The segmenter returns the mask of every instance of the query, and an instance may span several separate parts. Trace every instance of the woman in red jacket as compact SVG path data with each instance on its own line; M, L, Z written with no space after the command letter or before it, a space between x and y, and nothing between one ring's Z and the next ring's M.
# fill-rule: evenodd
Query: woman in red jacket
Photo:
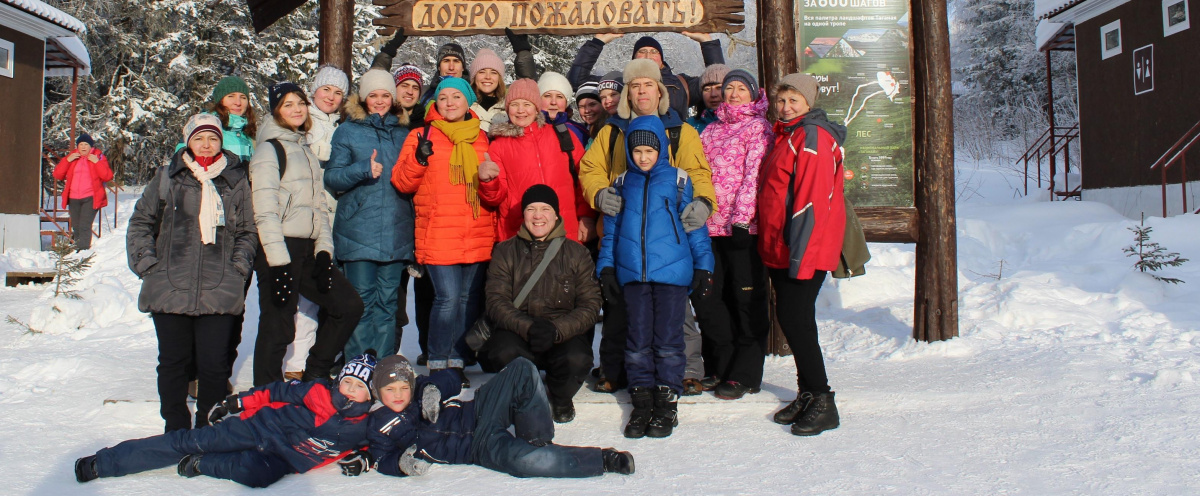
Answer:
M774 148L763 162L758 203L758 247L776 293L776 310L780 326L792 350L798 373L798 398L773 416L776 423L791 424L794 435L810 436L839 426L839 418L824 366L815 316L816 299L828 272L837 269L845 228L845 210L843 196L843 153L841 145L845 137L845 128L827 120L823 110L811 108L819 91L816 78L800 73L785 76L776 89L774 101L779 120L774 126L775 137Z
M68 211L73 232L73 239L77 250L90 249L92 234L91 226L98 211L107 205L107 195L102 183L112 180L114 175L105 156L99 149L95 148L93 139L87 133L81 133L76 140L76 148L59 162L53 172L54 179L67 181L62 194L63 205Z
M560 137L553 126L547 124L539 107L541 99L536 82L531 79L520 79L511 84L506 94L505 108L508 113L508 120L495 122L491 129L491 140L487 158L479 167L480 196L484 203L498 208L497 239L502 242L516 235L523 221L521 204L522 194L533 185L544 184L554 189L558 197L564 199L560 213L568 239L586 243L594 236L596 214L583 198L576 177L577 164L584 154L584 147L570 131L563 136L571 141L573 152L564 152L560 142Z

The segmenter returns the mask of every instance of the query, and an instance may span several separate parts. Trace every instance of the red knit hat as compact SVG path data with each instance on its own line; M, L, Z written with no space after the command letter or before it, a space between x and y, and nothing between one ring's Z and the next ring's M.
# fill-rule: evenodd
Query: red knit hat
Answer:
M515 100L526 100L534 104L541 111L541 94L537 82L528 78L523 78L515 81L508 87L505 99L505 107Z

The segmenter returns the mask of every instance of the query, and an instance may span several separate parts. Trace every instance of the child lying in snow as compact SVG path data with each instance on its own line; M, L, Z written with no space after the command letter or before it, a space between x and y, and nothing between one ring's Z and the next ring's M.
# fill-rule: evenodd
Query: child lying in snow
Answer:
M525 358L517 358L477 391L474 401L460 401L461 381L453 371L438 371L429 376L417 377L407 359L398 354L383 358L377 369L375 391L384 406L372 412L369 435L370 453L378 460L377 467L380 472L393 476L424 475L433 463L456 464L474 464L520 477L588 477L610 472L629 474L634 473L634 459L630 453L608 448L562 446L553 444L554 426L544 386L535 365ZM349 475L355 475L364 470L343 471ZM507 431L510 425L515 427L515 436Z
M101 477L116 477L177 464L179 475L187 477L202 475L231 480L252 487L265 487L290 473L303 473L338 459L346 452L364 446L366 442L369 410L372 404L371 387L375 359L369 353L352 358L339 373L335 389L328 380L277 382L228 397L225 401L213 407L210 420L214 425L192 430L176 430L162 435L126 441L77 460L75 465L76 479L82 483ZM241 416L224 418L239 411Z

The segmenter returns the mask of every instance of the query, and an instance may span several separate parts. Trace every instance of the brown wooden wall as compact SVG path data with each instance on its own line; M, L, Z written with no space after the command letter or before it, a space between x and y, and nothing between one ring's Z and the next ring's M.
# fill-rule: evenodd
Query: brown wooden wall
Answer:
M1191 28L1167 37L1163 36L1162 5L1160 1L1139 0L1130 2L1076 26L1081 145L1082 181L1084 189L1154 185L1161 184L1161 172L1149 169L1200 117L1200 17L1200 0L1189 0ZM1154 70L1154 90L1140 95L1134 95L1133 51L1148 44L1153 44ZM1118 19L1121 23L1122 53L1102 60L1100 28ZM1188 180L1200 179L1200 147L1189 154ZM1179 172L1177 164L1168 175L1169 184L1179 183Z
M0 38L14 43L14 78L0 76L0 95L4 95L3 109L0 113L0 213L11 214L38 214L40 164L41 132L42 126L44 41L0 25Z

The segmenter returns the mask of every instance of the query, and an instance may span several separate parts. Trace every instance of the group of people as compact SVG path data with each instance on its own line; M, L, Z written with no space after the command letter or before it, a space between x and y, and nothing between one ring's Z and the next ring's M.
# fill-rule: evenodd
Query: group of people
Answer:
M815 304L822 282L840 264L846 221L841 150L846 131L815 108L819 83L806 73L789 74L775 88L761 88L754 74L724 66L719 43L706 34L684 33L700 44L706 66L699 77L675 73L654 37L640 38L622 71L591 73L603 48L620 34L601 34L583 44L568 74L536 71L527 36L510 33L516 78L506 86L504 61L487 48L469 57L456 42L439 48L437 74L428 82L413 64L392 64L406 38L402 31L389 41L353 88L342 70L322 65L306 89L287 81L268 88L268 116L256 120L247 83L231 75L215 86L208 111L189 118L176 154L150 180L128 224L129 267L144 281L138 307L152 316L159 342L158 386L166 435L120 443L76 462L79 482L175 464L182 476L205 474L257 486L339 459L345 473L424 474L431 463L474 463L520 476L570 477L633 472L633 455L616 450L553 445L553 424L574 420L574 397L590 374L599 393L627 389L634 406L623 432L629 438L670 436L679 423L678 398L707 391L730 401L761 390L768 319L768 278L775 289L777 317L797 365L797 397L773 417L797 435L816 435L840 424L818 341ZM232 396L231 377L251 275L257 275L260 314L253 358L254 389ZM419 378L398 350L411 310L428 376ZM474 404L458 399L473 364L497 374L476 393ZM596 322L602 322L598 368L592 352ZM188 382L195 380L196 413L187 406ZM416 308L406 305L410 279Z

